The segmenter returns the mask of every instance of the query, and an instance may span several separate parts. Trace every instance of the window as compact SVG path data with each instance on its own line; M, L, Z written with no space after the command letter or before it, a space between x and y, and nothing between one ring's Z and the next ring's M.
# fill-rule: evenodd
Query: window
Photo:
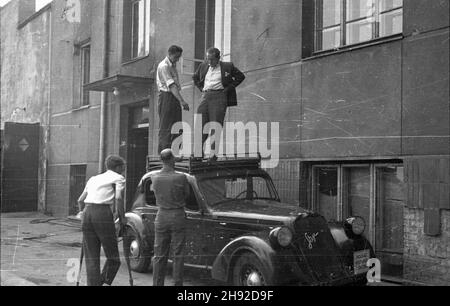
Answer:
M124 3L124 20L123 27L124 25L123 34L124 32L123 41L123 59L126 61L137 58L147 56L150 51L150 24L151 0L126 0Z
M401 277L403 272L402 258L404 245L403 240L404 235L403 222L398 222L403 219L403 210L405 201L404 179L403 167L393 166L382 166L376 168L376 183L377 187L376 194L376 218L377 222L375 238L377 255L383 263L383 268L389 275Z
M194 72L198 65L205 60L206 50L211 47L217 47L221 52L222 60L231 62L231 0L196 0L196 5L195 12L196 16L195 21L195 52L191 67L186 67L189 63L183 64L183 71L185 70Z
M231 0L216 0L215 7L215 16L214 21L215 25L214 30L214 46L221 50L222 56L223 61L231 61Z
M134 129L145 128L149 128L150 108L147 106L141 106L143 107L138 107L130 109L130 113L131 117L130 119L131 123L131 127Z
M363 217L366 223L366 228L364 234L371 242L384 267L383 274L394 276L401 276L403 260L403 229L404 187L403 166L398 164L382 164L372 163L370 164L357 164L317 165L312 167L313 198L312 209L325 217L328 221L335 220L341 221L350 216L358 216Z
M266 177L257 175L239 175L238 174L231 176L219 176L210 178L208 177L199 181L199 187L209 206L215 206L221 204L230 204L240 201L254 200L258 199L277 200L277 196L273 186L269 180ZM264 205L263 203L255 202L249 203L247 205Z
M132 2L132 58L142 57L148 55L150 48L149 40L150 30L150 0L137 0Z
M70 165L70 178L69 201L69 215L75 215L79 212L78 202L78 198L83 191L85 187L86 179L86 175L87 165Z
M82 106L89 105L89 91L84 89L83 85L89 84L90 80L90 44L86 44L82 46L81 47L81 104Z
M315 0L315 51L320 51L334 49L348 45L356 44L379 38L402 33L403 0Z
M319 167L314 169L315 182L314 180L315 190L314 198L315 200L315 210L323 216L328 220L337 220L338 205L337 196L337 177L338 167Z

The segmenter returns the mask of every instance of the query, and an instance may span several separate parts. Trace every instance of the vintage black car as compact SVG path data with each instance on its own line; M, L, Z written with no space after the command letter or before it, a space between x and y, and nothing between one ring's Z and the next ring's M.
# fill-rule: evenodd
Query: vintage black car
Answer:
M190 184L191 190L186 209L187 227L187 236L185 265L210 270L212 278L234 285L244 286L259 285L329 285L366 284L367 260L375 255L370 244L362 235L365 226L363 218L353 217L343 222L328 222L322 216L292 204L282 203L269 174L260 167L260 158L235 158L227 160L220 160L213 162L188 160L176 163L176 170L185 173ZM136 194L132 211L126 214L128 224L126 232L131 242L128 247L132 270L139 272L144 272L151 267L154 237L154 222L158 208L155 204L155 198L151 189L150 172L161 168L161 163L149 161L147 174L141 179Z

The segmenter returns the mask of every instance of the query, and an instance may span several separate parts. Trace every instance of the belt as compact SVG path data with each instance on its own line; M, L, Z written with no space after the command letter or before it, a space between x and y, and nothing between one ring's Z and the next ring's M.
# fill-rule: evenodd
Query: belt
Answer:
M207 90L203 90L203 92L221 92L225 89L209 89Z
M92 203L85 203L85 207L92 207L103 206L101 207L106 206L110 206L114 204L108 204L104 203L100 204Z

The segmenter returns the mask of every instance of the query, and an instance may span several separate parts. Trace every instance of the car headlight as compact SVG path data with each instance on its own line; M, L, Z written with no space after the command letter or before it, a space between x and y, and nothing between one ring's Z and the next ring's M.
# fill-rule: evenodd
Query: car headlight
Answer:
M278 227L271 231L270 236L272 243L275 242L280 246L282 247L286 247L290 245L292 241L293 236L292 232L289 228L285 227Z
M356 217L351 217L346 220L352 231L354 235L360 235L364 233L365 229L365 222L363 218L358 216L354 216Z

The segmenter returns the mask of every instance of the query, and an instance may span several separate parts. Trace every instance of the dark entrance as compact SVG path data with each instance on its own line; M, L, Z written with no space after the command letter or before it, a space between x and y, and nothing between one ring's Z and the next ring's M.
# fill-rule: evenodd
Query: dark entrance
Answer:
M38 178L39 156L39 144L40 124L26 124L5 122L4 135L2 151L2 158L1 185L2 189L1 198L1 212L20 212L37 211L38 205Z
M69 215L74 215L78 213L78 203L77 201L84 189L86 180L86 165L72 165L70 168L70 190Z
M141 107L129 108L129 120L128 143L127 166L127 194L126 196L127 210L131 209L133 197L137 186L141 178L146 172L146 158L148 154L149 112L148 106L139 106Z

